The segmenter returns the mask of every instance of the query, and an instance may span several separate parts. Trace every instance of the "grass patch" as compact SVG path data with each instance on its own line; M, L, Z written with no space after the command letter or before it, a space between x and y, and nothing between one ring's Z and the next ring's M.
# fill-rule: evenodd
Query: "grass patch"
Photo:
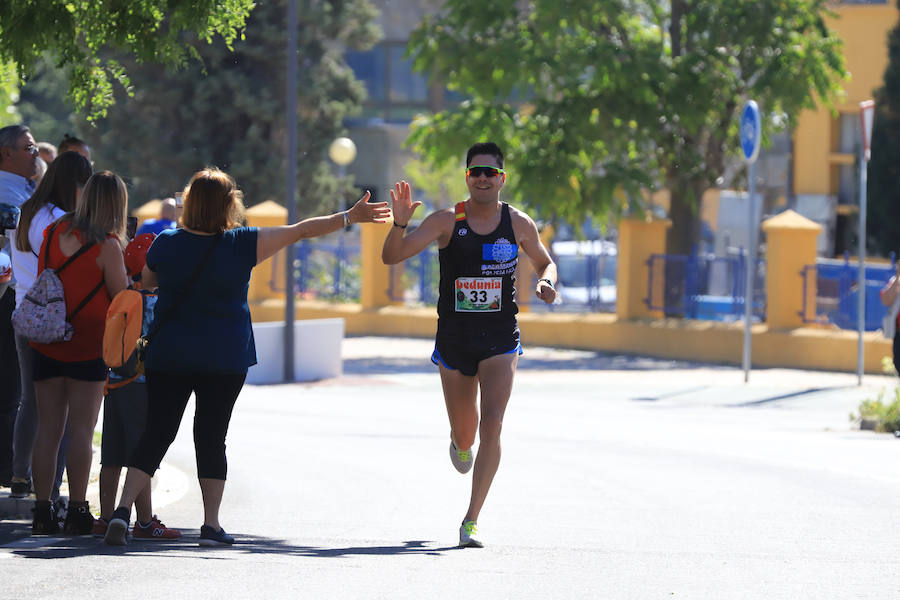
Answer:
M900 430L900 388L895 388L889 393L883 389L879 392L877 399L865 399L858 408L858 414L851 413L850 420L855 421L870 420L875 422L875 431L891 433Z

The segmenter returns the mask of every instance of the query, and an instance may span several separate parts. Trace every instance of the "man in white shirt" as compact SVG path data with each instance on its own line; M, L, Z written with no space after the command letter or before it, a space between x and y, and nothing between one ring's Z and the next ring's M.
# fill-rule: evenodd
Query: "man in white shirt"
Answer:
M9 486L11 477L13 430L20 392L19 371L14 335L10 320L15 305L14 272L13 282L0 299L0 486ZM28 127L21 124L0 128L0 202L20 207L34 192L34 183L31 179L39 170L39 153L37 145ZM0 251L9 254L5 232L0 232Z

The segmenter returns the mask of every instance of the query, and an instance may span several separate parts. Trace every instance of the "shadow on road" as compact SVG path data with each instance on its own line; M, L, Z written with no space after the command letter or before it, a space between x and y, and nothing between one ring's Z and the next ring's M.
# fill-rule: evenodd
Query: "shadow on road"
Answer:
M641 371L675 369L718 368L726 369L731 367L644 357L590 352L579 352L573 357L571 352L561 352L558 358L545 350L530 357L527 350L519 360L518 370L563 370L630 371ZM420 358L398 357L371 357L343 359L343 370L345 375L400 374L411 373L437 373L437 368L426 355Z
M413 554L438 555L448 551L463 550L455 546L439 547L428 541L416 540L405 541L395 545L332 547L324 547L297 545L285 540L237 534L238 539L233 546L202 548L197 545L199 530L183 530L185 535L181 540L141 541L130 539L126 546L110 546L105 544L102 539L84 536L80 537L25 537L4 545L3 549L23 558L46 559L58 559L75 558L91 555L127 555L142 556L161 553L208 557L220 560L235 558L240 554L272 554L318 558L331 558L352 555L382 555L389 556Z

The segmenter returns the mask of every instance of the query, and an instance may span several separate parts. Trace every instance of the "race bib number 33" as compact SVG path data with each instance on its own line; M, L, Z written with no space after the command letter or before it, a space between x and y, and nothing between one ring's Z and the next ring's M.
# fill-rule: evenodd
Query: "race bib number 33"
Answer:
M455 311L460 312L499 312L501 308L502 288L502 277L462 277L455 280Z

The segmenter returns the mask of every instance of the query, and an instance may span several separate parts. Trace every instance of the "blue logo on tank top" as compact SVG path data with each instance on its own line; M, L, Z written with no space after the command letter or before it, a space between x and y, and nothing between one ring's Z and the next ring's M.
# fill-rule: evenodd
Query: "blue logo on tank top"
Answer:
M518 245L509 243L506 239L500 238L494 244L482 244L482 260L490 260L500 262L505 262L511 260L517 256Z

